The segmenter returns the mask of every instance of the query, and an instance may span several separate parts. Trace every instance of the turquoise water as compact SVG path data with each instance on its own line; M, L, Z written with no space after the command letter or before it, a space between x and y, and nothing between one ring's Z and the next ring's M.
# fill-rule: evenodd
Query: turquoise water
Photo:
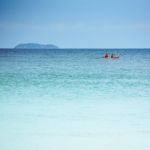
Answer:
M101 150L149 150L150 146L150 61L150 50L142 49L108 50L109 53L116 52L119 54L120 58L116 60L107 60L100 58L107 50L86 49L36 50L27 50L1 49L0 52L0 150Z

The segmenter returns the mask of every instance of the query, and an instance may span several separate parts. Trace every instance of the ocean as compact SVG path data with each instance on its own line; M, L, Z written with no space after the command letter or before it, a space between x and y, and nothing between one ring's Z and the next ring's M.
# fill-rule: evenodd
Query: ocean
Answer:
M34 50L28 49L24 50L18 49L0 49L0 150L149 150L150 148L150 49L70 49ZM110 53L117 53L120 59L103 59L102 57L106 52Z

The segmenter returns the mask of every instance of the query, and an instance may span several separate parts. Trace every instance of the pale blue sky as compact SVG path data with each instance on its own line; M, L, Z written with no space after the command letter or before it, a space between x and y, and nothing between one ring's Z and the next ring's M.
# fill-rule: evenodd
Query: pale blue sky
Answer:
M55 44L63 48L129 48L150 48L150 0L0 0L0 47L13 47L19 43L34 42L43 43L50 43Z

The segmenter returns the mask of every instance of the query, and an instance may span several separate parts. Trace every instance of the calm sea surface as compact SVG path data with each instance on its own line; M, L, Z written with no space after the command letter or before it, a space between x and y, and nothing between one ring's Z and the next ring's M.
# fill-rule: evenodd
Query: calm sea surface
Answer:
M46 50L25 50L1 49L0 52L0 150L149 150L150 148L150 49L126 49L122 50L70 49ZM101 58L106 51L110 53L114 52L119 54L120 58L115 60L106 60Z

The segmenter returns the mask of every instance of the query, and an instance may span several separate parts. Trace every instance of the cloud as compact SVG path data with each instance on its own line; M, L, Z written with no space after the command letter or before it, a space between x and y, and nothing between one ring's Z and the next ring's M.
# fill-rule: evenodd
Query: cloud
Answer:
M38 30L49 30L62 31L75 30L83 28L83 24L79 23L66 23L59 22L55 23L50 23L45 25L41 24L36 24L20 23L0 23L0 28L11 29L23 29Z
M89 23L87 24L79 22L72 23L54 22L52 23L45 24L21 23L0 23L0 30L6 29L7 30L23 30L36 31L51 32L49 31L58 32L75 32L73 31L80 32L101 32L118 31L124 31L141 30L150 30L150 23L146 23L142 22L143 23L125 24L110 24L112 25L107 24L103 24L99 23L95 24Z

